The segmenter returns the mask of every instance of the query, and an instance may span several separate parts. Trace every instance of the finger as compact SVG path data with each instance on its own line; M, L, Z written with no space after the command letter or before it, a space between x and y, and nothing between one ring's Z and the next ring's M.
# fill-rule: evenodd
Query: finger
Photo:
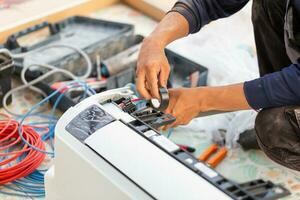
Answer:
M167 127L166 128L176 127L181 124L182 118L177 112L176 114L176 108L175 110L176 104L172 109L170 114L176 118L176 120L172 123L166 126L169 126Z
M175 128L177 126L178 118L176 118L176 119L173 123L169 124L164 127L164 130L167 130L171 128ZM171 114L172 116L172 113ZM174 115L173 114L173 116L174 116Z
M172 127L170 125L166 125L161 128L163 129L161 130L166 131Z
M167 82L169 75L169 70L164 69L162 70L161 71L159 75L159 82L161 86L166 88L167 86Z
M175 123L174 121L174 123L167 125L163 127L163 131L166 131L171 128L176 128L177 126Z
M188 125L189 124L191 120L186 120L182 121L181 125Z
M172 109L172 105L170 101L169 104L167 108L164 112L167 114L171 114Z
M137 75L137 81L136 79L137 90L142 97L148 100L149 99L151 99L151 95L150 94L146 88L145 79L145 75L144 73L140 73L138 74Z
M164 112L167 114L171 114L174 108L174 104L175 106L173 98L169 98L169 103L167 108Z
M162 129L162 131L164 131L168 130L168 126L163 126Z
M171 94L169 100L169 104L166 110L164 111L166 114L170 114L175 117L173 114L174 114L174 112L175 106L174 106L176 103L176 98L173 98Z
M181 120L177 119L176 121L171 124L170 123L170 127L176 127L180 125L181 124Z
M158 87L158 83L157 74L154 72L150 72L150 74L146 76L146 80L149 87L150 93L153 98L161 99L160 98Z

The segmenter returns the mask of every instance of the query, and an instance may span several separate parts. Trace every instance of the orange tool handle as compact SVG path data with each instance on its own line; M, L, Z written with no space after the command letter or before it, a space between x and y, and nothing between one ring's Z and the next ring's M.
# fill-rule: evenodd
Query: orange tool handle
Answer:
M226 157L228 151L226 147L221 148L212 158L210 158L207 162L207 164L214 168Z
M218 147L216 144L213 144L211 145L206 149L205 150L198 158L198 160L203 161L203 162L207 160L211 155L217 151Z

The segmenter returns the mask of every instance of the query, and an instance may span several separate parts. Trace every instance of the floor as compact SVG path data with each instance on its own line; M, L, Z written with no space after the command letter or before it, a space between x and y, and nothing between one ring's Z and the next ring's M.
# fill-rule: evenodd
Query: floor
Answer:
M193 35L186 39L171 45L170 48L206 66L211 70L208 82L211 85L218 85L227 83L243 81L258 76L257 71L257 63L255 57L255 53L254 42L252 33L252 29L250 19L250 7L248 6L244 10L228 20L222 20L208 26L199 34ZM226 177L238 182L242 182L260 178L267 179L282 184L290 190L293 194L283 200L296 200L300 199L300 173L288 169L278 165L271 161L260 151L253 151L245 152L236 147L233 134L232 141L228 145L233 147L228 156L216 169ZM241 112L231 115L220 115L213 118L209 117L200 119L195 119L190 125L175 129L170 139L179 143L197 147L196 156L210 144L212 133L216 130L222 128L227 128L231 134L238 131L238 126L244 121L240 120L247 118L252 124L255 114L251 112ZM151 19L123 5L116 5L91 14L91 16L109 20L131 23L136 26L136 32L144 35L148 35L157 23ZM18 94L14 99L12 109L25 112L28 107L34 104L38 100L30 93ZM0 195L0 199L7 200L27 199ZM187 51L192 48L196 49L193 51ZM238 76L235 73L245 74ZM196 45L195 41L198 41Z

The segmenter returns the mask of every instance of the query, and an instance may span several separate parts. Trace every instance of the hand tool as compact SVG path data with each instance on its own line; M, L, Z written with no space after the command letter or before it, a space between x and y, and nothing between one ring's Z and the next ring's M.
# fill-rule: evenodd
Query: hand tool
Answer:
M212 144L206 149L205 150L197 159L203 162L204 162L211 167L215 168L226 156L228 151L226 147L222 147L219 151L218 149L218 145L216 144Z
M212 167L215 168L226 156L228 151L226 147L222 147L214 156L207 161L207 164Z
M203 162L207 160L210 156L218 150L218 146L215 144L210 145L206 150L205 148L205 150L198 158L198 160L203 161Z
M193 153L197 150L195 148L190 146L180 144L176 144L183 150L185 150L191 153Z

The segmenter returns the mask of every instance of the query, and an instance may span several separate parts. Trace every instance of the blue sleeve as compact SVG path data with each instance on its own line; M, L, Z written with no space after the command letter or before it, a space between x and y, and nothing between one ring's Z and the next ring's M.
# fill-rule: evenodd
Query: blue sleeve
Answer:
M250 106L254 109L259 109L263 108L283 106L290 105L300 105L300 63L297 63L285 68L281 71L272 73L264 76L260 78L250 81L244 83L244 89L245 95Z
M227 17L237 12L247 4L249 0L179 0L172 9L171 12L173 11L178 12L186 18L189 24L189 32L192 33L198 32L203 26L214 20L221 18Z

